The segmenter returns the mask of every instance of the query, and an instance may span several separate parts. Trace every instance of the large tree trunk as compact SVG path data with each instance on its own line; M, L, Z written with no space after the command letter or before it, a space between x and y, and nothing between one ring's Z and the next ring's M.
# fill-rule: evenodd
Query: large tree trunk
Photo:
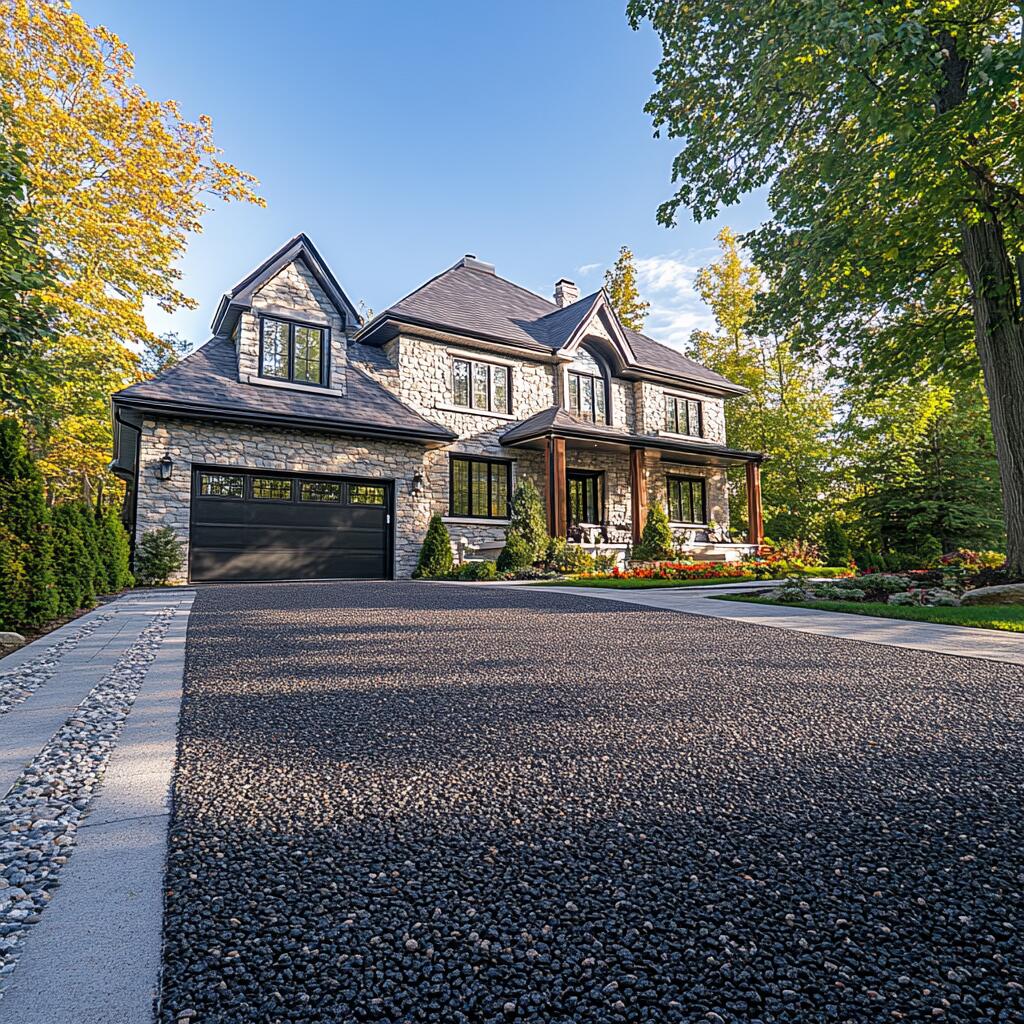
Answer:
M1007 567L1013 573L1024 576L1024 327L1017 299L1017 287L1001 225L994 215L983 216L980 220L961 223L961 256L972 290L976 345L984 375L1002 487L1004 517L1007 536Z

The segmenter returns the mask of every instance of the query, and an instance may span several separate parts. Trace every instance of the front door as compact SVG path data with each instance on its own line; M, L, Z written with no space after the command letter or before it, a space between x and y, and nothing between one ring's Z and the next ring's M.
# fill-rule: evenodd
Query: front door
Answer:
M601 524L603 520L603 473L596 471L569 469L567 473L567 506L568 522L570 526L581 524Z

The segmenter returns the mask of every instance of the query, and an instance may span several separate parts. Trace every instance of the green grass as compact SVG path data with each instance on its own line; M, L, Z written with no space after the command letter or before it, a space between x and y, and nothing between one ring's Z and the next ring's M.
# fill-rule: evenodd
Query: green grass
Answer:
M752 603L770 604L776 607L801 607L831 612L878 616L886 618L915 621L920 621L1003 631L1024 632L1024 606L983 606L953 607L895 606L874 602L816 601L788 602L784 604L767 599L745 595L722 595L714 599L725 601L744 601Z
M590 578L538 581L534 586L563 586L615 589L677 588L682 587L723 585L724 584L753 582L756 578L749 575L730 577L716 577L705 579L601 578Z

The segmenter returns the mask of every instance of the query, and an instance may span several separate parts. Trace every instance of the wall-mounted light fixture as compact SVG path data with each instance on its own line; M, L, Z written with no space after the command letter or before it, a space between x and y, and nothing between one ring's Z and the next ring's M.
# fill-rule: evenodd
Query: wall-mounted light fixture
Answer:
M424 477L423 472L418 469L414 471L412 479L411 493L413 496L417 496L423 493Z
M157 465L156 472L157 477L162 481L166 481L171 479L173 472L174 464L170 455L165 454Z

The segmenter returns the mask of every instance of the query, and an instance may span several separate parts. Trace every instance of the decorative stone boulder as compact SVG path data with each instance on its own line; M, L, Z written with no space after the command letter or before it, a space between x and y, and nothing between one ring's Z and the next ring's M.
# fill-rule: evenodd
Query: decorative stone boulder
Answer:
M0 646L19 646L25 643L25 637L18 633L12 632L0 631Z
M1024 605L1024 583L1017 583L977 588L973 590L966 591L961 598L961 604L965 606L976 605Z

